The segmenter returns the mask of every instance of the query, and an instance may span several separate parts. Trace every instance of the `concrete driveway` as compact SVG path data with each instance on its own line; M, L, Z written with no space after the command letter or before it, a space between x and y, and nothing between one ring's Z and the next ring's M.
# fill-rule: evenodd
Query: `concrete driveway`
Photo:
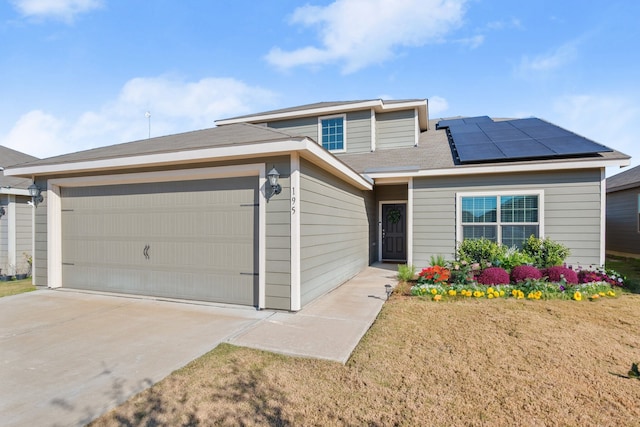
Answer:
M64 426L83 425L213 348L222 341L227 341L274 313L255 309L182 303L64 291L40 290L0 299L0 425L17 426Z

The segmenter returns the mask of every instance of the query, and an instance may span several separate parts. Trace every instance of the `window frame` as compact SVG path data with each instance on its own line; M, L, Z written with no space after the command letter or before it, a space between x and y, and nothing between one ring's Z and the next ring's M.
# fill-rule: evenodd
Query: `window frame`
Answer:
M338 114L326 116L322 116L318 117L318 139L317 141L320 146L323 147L322 135L322 121L331 119L341 118L343 123L343 134L342 149L330 150L326 150L332 153L343 153L347 151L347 116L344 112L343 114Z
M497 242L502 243L502 226L515 224L520 225L538 225L538 237L543 240L545 237L544 199L544 190L527 189L527 190L492 191L470 192L456 192L456 242L461 243L463 239L462 203L462 199L466 197L496 197L496 223L475 223L472 225L491 225L496 226L496 236ZM538 223L528 222L520 222L514 223L501 221L501 207L500 198L504 196L538 196Z

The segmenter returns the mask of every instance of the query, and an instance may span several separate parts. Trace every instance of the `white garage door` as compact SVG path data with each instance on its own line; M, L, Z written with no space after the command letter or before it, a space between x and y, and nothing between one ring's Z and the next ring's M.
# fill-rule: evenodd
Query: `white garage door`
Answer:
M241 177L224 179L66 188L61 188L62 218L62 283L64 287L185 299L256 305L258 296L258 258L257 253L258 177Z

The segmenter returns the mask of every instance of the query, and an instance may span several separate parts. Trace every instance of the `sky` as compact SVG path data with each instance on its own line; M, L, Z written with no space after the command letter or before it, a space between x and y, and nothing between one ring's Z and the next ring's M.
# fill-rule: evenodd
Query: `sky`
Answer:
M215 120L317 102L374 99L429 99L430 118L484 115L509 118L538 117L632 156L631 166L640 165L640 24L640 1L632 0L337 0L333 1L251 0L0 0L0 144L41 158L145 138L214 127ZM608 176L629 169L608 168Z

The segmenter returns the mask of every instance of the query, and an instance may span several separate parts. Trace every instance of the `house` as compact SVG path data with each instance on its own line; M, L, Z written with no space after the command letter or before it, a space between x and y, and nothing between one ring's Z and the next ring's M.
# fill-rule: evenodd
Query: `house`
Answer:
M30 269L28 259L33 253L33 210L29 204L31 198L27 189L32 182L29 178L5 176L4 169L12 165L33 161L37 158L0 145L0 276L13 276L17 274L27 274Z
M640 258L640 165L611 177L606 180L606 250L609 254L628 257Z
M427 99L387 101L377 100L326 102L220 120L214 128L99 148L36 161L5 171L13 176L33 177L45 196L36 213L36 240L45 244L36 248L35 279L37 284L250 305L260 308L296 310L349 279L373 262L385 261L425 266L432 255L454 256L457 240L484 236L509 245L518 245L531 234L561 241L573 250L569 262L604 263L604 167L628 165L628 156L538 119L498 120L483 117L429 120Z

